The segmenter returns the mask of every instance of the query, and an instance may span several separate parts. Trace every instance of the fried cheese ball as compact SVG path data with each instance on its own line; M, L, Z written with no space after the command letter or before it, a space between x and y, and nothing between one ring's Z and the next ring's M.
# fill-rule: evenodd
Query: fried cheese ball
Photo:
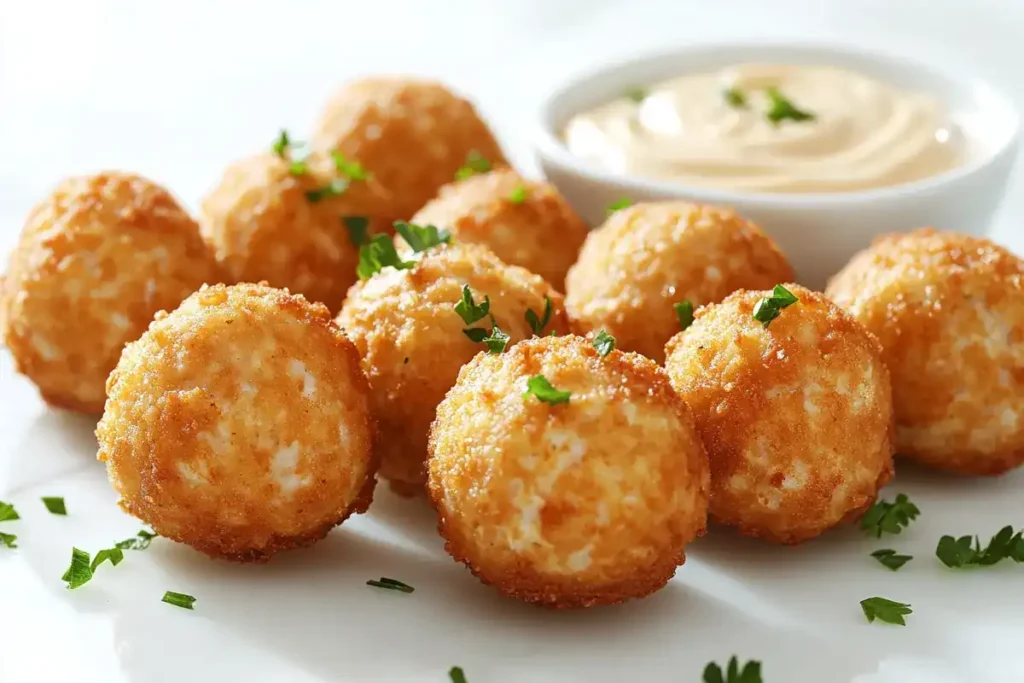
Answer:
M173 308L203 284L220 282L221 272L201 239L195 222L168 191L142 176L119 172L104 172L95 175L65 179L30 212L10 261L0 296L0 328L18 370L37 385L44 400L52 405L95 415L103 411L106 378L116 365L125 344L140 337L158 310Z
M705 530L709 484L707 457L686 404L674 393L662 368L644 356L614 350L603 358L587 339L571 336L529 339L498 355L480 355L462 369L456 384L439 407L431 432L428 490L439 513L439 529L453 558L466 564L476 576L508 596L558 609L608 604L648 595L665 585L684 561L684 546ZM571 392L566 403L549 403L528 392L528 382L541 375L558 391Z
M492 329L487 316L470 325L454 310L467 285L476 305L489 301L489 313L502 331L510 336L510 345L534 334L525 314L530 309L543 319L546 297L551 303L551 317L539 334L564 333L569 330L560 295L540 277L500 261L492 252L478 245L445 245L425 251L413 268L402 270L388 267L352 288L336 321L359 349L363 367L372 388L372 400L383 438L378 447L381 454L381 475L389 480L396 491L409 496L421 492L426 478L425 468L428 434L437 406L455 382L461 367L488 346L471 341L463 331L469 328Z
M793 279L793 269L774 243L759 227L730 210L681 202L640 203L614 212L603 225L588 236L576 264L570 269L566 284L566 306L575 331L581 333L605 330L616 338L620 348L638 352L660 362L664 359L664 345L681 327L674 305L688 300L694 307L719 301L737 289L764 289Z
M313 544L351 514L366 511L372 497L376 465L372 449L375 432L366 380L360 370L357 351L334 324L326 307L263 284L204 287L171 313L161 313L141 338L127 347L108 383L109 398L97 431L100 461L106 461L110 481L121 497L121 508L150 525L160 535L187 544L210 556L245 562L265 561L278 551Z
M826 293L881 339L884 358L892 374L896 422L896 452L928 465L963 475L997 475L1024 464L1024 261L986 239L926 229L907 234L884 236L854 258L831 282Z
M327 102L312 137L312 144L319 148L336 150L363 163L392 195L392 219L408 219L429 200L434 197L441 186L451 181L472 152L478 154L494 165L505 165L505 158L494 136L471 103L437 82L393 76L374 76L346 84Z
M228 167L219 183L202 202L201 233L234 283L267 281L271 286L284 288L335 309L357 278L358 247L345 221L367 219L366 232L383 232L390 224L387 214L388 195L374 179L347 180L339 173L329 155L311 153L301 174L292 173L290 159L268 151L239 161ZM338 196L324 190L334 182L348 183Z
M588 226L550 183L525 179L512 169L499 169L447 185L441 189L439 196L427 204L413 217L412 223L429 224L450 230L457 242L484 244L506 263L523 267L539 275L560 290L564 288L566 274L574 262L589 231Z
M800 301L786 308L766 327L752 316L757 302L772 292L741 291L699 310L692 325L668 342L666 369L676 390L691 409L708 454L711 471L710 519L739 529L740 533L780 543L797 543L813 538L840 523L860 518L892 476L893 415L890 379L878 341L859 323L819 293L794 285L785 285Z

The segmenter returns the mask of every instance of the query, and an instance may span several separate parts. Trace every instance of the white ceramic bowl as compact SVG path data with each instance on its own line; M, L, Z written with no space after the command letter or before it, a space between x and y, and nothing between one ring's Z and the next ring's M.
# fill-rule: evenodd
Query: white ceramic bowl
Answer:
M603 222L607 205L624 197L639 201L682 199L731 207L758 223L773 236L796 268L800 282L819 288L857 252L881 234L927 226L973 234L984 234L999 204L1016 157L1019 115L1009 98L978 79L919 64L904 58L856 48L807 44L747 43L695 46L610 66L573 79L548 94L541 107L534 137L539 163L545 175L592 226ZM560 135L571 116L620 96L631 86L641 86L693 72L708 71L743 62L763 62L830 65L849 68L909 90L927 92L944 104L964 134L968 148L968 163L948 172L904 185L841 193L769 194L700 187L609 172L569 152Z

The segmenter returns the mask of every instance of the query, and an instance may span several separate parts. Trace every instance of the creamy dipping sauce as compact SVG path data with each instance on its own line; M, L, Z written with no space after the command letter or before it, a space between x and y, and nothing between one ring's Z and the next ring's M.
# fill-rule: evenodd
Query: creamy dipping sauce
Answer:
M689 75L655 85L572 118L564 133L569 150L614 172L678 181L693 185L772 193L841 192L903 184L942 173L964 163L964 142L941 104L928 95L906 91L849 70L822 66L742 64L715 72Z

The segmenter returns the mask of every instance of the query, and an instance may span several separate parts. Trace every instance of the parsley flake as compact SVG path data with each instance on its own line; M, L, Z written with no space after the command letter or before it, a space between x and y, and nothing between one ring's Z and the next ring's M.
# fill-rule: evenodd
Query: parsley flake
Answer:
M524 204L528 197L528 191L526 187L522 185L519 185L510 192L508 199L512 204Z
M93 572L105 561L109 561L113 566L117 566L124 558L123 549L115 547L98 551L92 561L89 569Z
M606 357L615 347L616 340L614 336L610 335L603 328L594 338L592 344L597 351L600 357Z
M493 354L499 354L503 352L507 346L510 339L510 336L499 328L493 316L490 317L491 327L490 332L485 328L467 328L462 331L470 340L476 343L484 343L488 348L488 353Z
M571 391L562 391L557 389L551 385L547 378L542 375L536 375L528 379L527 386L527 390L523 395L525 399L532 394L540 401L554 405L562 403L568 403L571 395Z
M371 173L358 161L347 159L344 155L339 152L335 151L332 156L336 171L349 180L354 181L363 181L367 180L371 177Z
M879 597L870 597L859 602L869 623L876 619L887 623L905 626L904 616L911 614L912 610L910 605Z
M552 316L553 310L552 302L549 296L546 295L544 304L543 315L539 316L529 307L525 314L525 318L532 330L534 335L541 336L541 333L548 324Z
M813 121L816 117L813 113L800 109L790 100L784 96L777 87L770 87L764 90L769 100L769 108L765 115L773 125L777 126L784 120L790 120L797 122Z
M455 180L463 180L474 175L486 173L492 169L492 165L490 161L483 156L476 150L471 150L467 156L466 160L463 166L456 171L455 176Z
M606 215L610 216L620 210L631 206L634 204L633 200L626 198L622 198L608 205L606 209Z
M362 280L366 280L386 267L393 267L399 270L408 269L414 266L414 262L404 261L400 258L390 237L383 234L374 236L360 248L357 275Z
M342 195L347 189L349 185L348 179L333 179L328 185L306 191L305 195L308 201L312 203L316 203L330 197L334 197Z
M415 589L411 586L403 582L385 577L381 577L381 580L370 580L365 583L371 586L408 593L412 593Z
M288 133L286 129L281 129L279 135L272 148L276 155L283 159L287 156L291 145L291 141Z
M18 547L16 543L17 535L4 533L0 532L0 545L3 545L11 549L15 549Z
M124 540L116 543L115 548L122 550L143 550L148 548L152 540L158 537L157 534L144 530L140 530L135 537Z
M894 571L896 571L912 559L912 556L898 554L894 549L880 549L871 553L871 556L884 566Z
M64 497L42 497L42 501L49 512L55 515L67 516L67 512Z
M73 590L78 588L88 582L93 578L93 573L90 562L90 553L73 547L71 562L69 567L62 577L63 581L67 582L67 588Z
M649 94L649 91L646 87L635 86L627 89L624 94L629 99L634 102L639 104L645 100Z
M369 219L365 216L352 215L342 217L342 222L348 232L350 241L355 247L359 248L368 242Z
M680 330L685 330L693 324L694 320L694 306L688 299L673 305L675 311L680 325Z
M395 221L394 225L395 229L412 249L415 253L420 253L438 245L450 243L452 234L447 230L438 228L432 225L421 226L403 221Z
M197 598L186 594L170 591L166 591L161 601L184 609L193 610L193 606Z
M722 93L723 98L728 105L735 109L746 109L749 107L746 92L739 88L734 86L724 89Z
M12 521L19 520L20 516L12 504L0 501L0 522L7 521Z
M449 676L451 683L468 683L465 675L462 668L457 666L455 666L450 668L449 672Z
M876 538L880 538L883 533L898 534L914 520L920 514L920 510L909 499L905 494L898 494L894 502L882 500L875 503L861 519L860 526L862 530Z
M289 173L294 176L300 176L305 174L309 170L305 157L295 158L291 150L301 151L304 147L304 143L291 140L286 129L282 129L277 139L272 147L274 153L281 159L289 162Z
M779 317L782 310L800 301L792 292L781 285L776 285L771 296L762 298L757 301L753 309L752 315L754 319L762 323L763 327L767 328L773 320Z
M704 683L763 683L761 672L761 662L752 660L748 662L741 668L737 657L733 655L728 662L725 673L717 663L711 661L704 670L702 679Z
M475 302L472 293L468 285L464 285L460 301L455 304L454 309L467 325L471 325L486 317L490 310L490 304L489 297L486 295L484 300L479 306Z
M1014 532L1013 526L1006 526L994 535L983 549L979 537L973 536L973 543L970 535L957 538L947 535L941 536L936 549L936 555L943 564L951 568L960 568L976 566L991 566L1005 559L1010 559L1017 563L1024 563L1024 531Z

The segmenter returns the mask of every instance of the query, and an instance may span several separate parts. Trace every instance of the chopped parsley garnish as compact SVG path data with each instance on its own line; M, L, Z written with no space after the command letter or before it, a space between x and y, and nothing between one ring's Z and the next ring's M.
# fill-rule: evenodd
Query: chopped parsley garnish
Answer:
M472 325L486 317L490 317L491 328L466 328L462 331L473 343L483 343L487 345L489 354L497 354L503 352L507 346L510 337L498 327L495 318L490 314L490 301L487 295L481 304L476 304L468 285L464 285L460 301L455 304L454 308L457 313L467 325Z
M67 516L67 512L64 497L42 497L42 501L50 513L57 515Z
M21 519L19 515L12 504L0 501L0 522L7 521L13 521Z
M335 151L332 156L336 171L351 181L363 181L369 179L371 175L360 162L347 159L344 155L339 152Z
M941 536L936 549L936 555L943 564L951 568L960 568L976 566L991 566L1005 559L1010 559L1017 563L1024 563L1024 531L1014 532L1013 526L1006 526L990 539L989 543L983 549L977 536L972 537L968 535L957 538L947 535Z
M0 545L4 545L8 548L14 549L18 547L16 543L17 535L4 533L0 532Z
M761 672L761 662L752 660L748 662L741 668L737 657L733 655L728 662L725 673L717 663L711 661L704 670L702 679L704 683L763 683Z
M359 248L366 244L368 240L369 219L365 216L351 215L353 216L344 216L341 220L348 232L349 238L351 242L355 247Z
M525 318L535 336L541 336L541 333L550 321L553 311L552 303L550 297L546 295L545 298L544 307L542 316L538 316L531 308L527 308Z
M290 161L289 170L290 175L297 176L304 175L308 170L308 165L306 159L295 159Z
M912 610L910 605L879 597L870 597L859 602L869 623L877 619L887 623L905 626L904 616L911 614Z
M742 90L734 86L723 90L722 93L723 98L730 107L737 109L748 109L748 101L746 93Z
M450 668L449 672L449 676L451 683L468 683L467 679L461 667L455 666Z
M487 173L492 169L492 165L490 161L483 156L476 150L471 150L468 155L464 165L456 171L455 180L463 180L473 175Z
M814 114L805 110L798 108L792 101L787 98L775 87L770 87L765 90L770 106L766 113L766 117L773 125L777 125L784 120L790 120L797 122L811 121L816 119Z
M490 332L484 328L468 328L463 330L464 334L472 341L476 343L484 343L488 348L488 353L493 354L499 354L503 352L507 346L510 339L510 336L501 330L497 325L495 319L490 316L491 326Z
M528 191L526 187L522 185L517 185L510 193L508 198L511 203L516 204L522 204L528 199Z
M477 305L474 300L472 293L468 285L464 285L460 301L455 304L454 309L467 325L472 325L487 316L490 310L490 304L489 297L485 296L484 300L481 304Z
M72 552L71 564L62 577L63 581L67 582L67 589L76 589L88 582L93 578L93 573L90 561L90 553L73 547Z
M283 159L287 157L291 145L291 141L288 133L286 129L282 129L277 139L274 143L272 149L277 156Z
M762 323L763 327L767 328L774 319L778 318L782 310L798 302L800 300L787 289L781 285L776 285L773 290L772 296L762 298L756 302L752 314L754 319Z
M305 174L308 170L307 162L304 156L299 158L294 158L292 154L292 149L300 150L304 147L304 143L292 141L289 136L287 130L282 129L272 148L275 154L283 160L289 161L289 173L294 176L300 176Z
M186 594L170 591L166 591L161 601L184 609L193 610L193 606L197 598Z
M113 566L117 566L124 558L123 549L115 547L98 551L92 561L90 567L91 572L95 572L96 568L105 561L109 561Z
M394 225L395 229L413 250L414 252L419 253L441 244L451 243L451 233L447 230L438 228L432 225L421 226L403 221L395 221Z
M676 313L680 326L680 330L686 330L694 321L694 308L692 302L685 300L684 301L674 304L673 307Z
M327 185L321 187L306 191L305 195L308 201L315 203L327 198L339 196L343 194L347 189L349 185L349 180L339 178L333 180Z
M592 345L597 351L600 357L606 357L615 347L616 342L615 337L609 334L604 330L602 329L593 340Z
M608 205L606 209L606 215L611 215L620 210L631 206L634 204L633 200L626 198L622 198Z
M871 553L871 556L883 565L891 570L896 571L912 559L912 556L898 554L894 549L880 549Z
M920 510L909 499L905 494L898 494L894 502L882 500L875 503L860 520L860 528L876 538L880 538L883 533L898 534L914 520L920 514Z
M400 258L390 237L383 234L374 236L360 248L357 275L362 280L366 280L386 267L393 267L399 270L408 269L414 266L414 262L404 261Z
M391 590L394 590L406 593L412 593L415 589L411 586L403 582L385 577L381 577L381 580L370 580L366 582L368 585Z
M640 103L647 98L649 91L646 87L635 86L627 89L625 92L625 96L636 103Z
M145 530L140 530L136 536L119 542L115 544L115 548L122 550L143 550L148 548L152 540L159 535Z
M536 375L528 379L527 386L527 390L524 394L524 398L528 397L532 394L540 401L554 405L562 403L568 403L571 395L571 391L562 391L557 389L551 385L547 378L542 375Z

